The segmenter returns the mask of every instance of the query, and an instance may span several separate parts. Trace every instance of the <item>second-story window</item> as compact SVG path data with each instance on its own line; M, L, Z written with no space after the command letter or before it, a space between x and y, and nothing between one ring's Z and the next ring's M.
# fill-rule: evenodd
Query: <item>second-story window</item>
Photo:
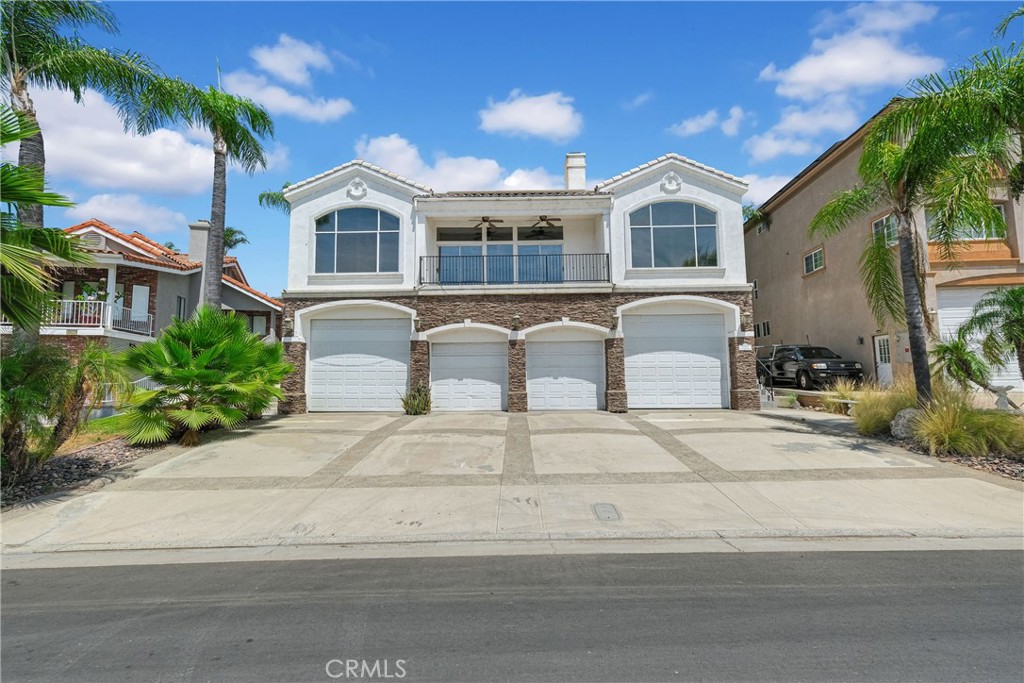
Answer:
M1005 224L1005 206L1001 203L993 204L1002 217L1004 225L990 224L984 224L973 226L966 226L962 227L957 230L957 237L962 240L978 240L999 239L1005 236L1004 228ZM927 231L930 239L934 239L933 232L934 211L930 209L926 209L925 214Z
M399 272L399 218L389 213L371 208L358 207L340 210L320 217L315 222L315 273L350 273Z
M717 215L715 211L689 202L659 202L629 213L629 223L631 254L631 268L666 268L713 267L718 265L717 250Z
M872 224L872 232L875 237L884 232L887 245L895 245L898 240L898 226L895 214L890 214L876 220Z
M807 275L822 269L824 268L824 261L823 248L820 247L804 256L804 274Z

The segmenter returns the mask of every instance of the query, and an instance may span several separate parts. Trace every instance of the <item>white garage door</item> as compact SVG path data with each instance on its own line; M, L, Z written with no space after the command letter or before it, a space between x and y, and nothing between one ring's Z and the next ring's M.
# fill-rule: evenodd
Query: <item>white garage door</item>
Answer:
M407 386L411 326L408 319L352 319L348 320L313 320L310 326L309 367L310 386L309 407L310 411L386 411L401 410L401 397Z
M596 341L549 342L526 342L528 406L530 410L595 410L604 408L604 343Z
M431 359L430 364L433 408L437 410L504 410L507 405L507 383L508 379L507 342L449 343L431 343Z
M957 330L971 315L974 305L991 290L987 288L953 288L945 289L939 288L937 292L938 300L938 316L940 332L944 338L955 336ZM1016 358L1012 354L1007 356L1005 367L992 369L992 386L1013 386L1018 389L1024 389L1024 380L1021 376Z
M627 400L628 408L664 408L691 407L695 408L728 407L727 364L727 342L723 314L623 315L623 327Z

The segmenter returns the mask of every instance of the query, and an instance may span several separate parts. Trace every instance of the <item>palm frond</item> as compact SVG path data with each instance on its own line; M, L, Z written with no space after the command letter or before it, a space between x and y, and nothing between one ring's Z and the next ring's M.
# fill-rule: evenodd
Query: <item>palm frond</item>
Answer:
M1001 38L1005 36L1010 24L1015 20L1024 17L1024 6L1021 6L1004 17L997 26L994 32L994 35Z
M906 317L899 265L896 252L887 241L885 232L868 237L868 242L859 260L859 269L866 297L873 314L881 327L888 319L898 323L904 322Z
M836 193L816 214L809 225L808 234L812 239L827 239L836 235L844 230L852 221L869 210L877 203L879 196L877 189L863 186L859 186L852 189Z

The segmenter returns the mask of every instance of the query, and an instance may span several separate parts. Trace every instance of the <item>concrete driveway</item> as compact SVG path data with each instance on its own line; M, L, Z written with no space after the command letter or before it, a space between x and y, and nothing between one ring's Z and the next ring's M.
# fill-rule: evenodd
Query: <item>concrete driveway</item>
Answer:
M216 435L208 444L190 451L172 447L140 462L138 476L120 479L96 492L18 508L3 514L4 555L74 550L261 547L390 542L603 539L708 539L881 537L988 538L1018 548L1024 529L1024 494L1019 483L913 455L852 434L848 420L809 412L638 411L623 415L584 412L531 414L444 413L421 417L375 414L315 414L276 418L239 432Z

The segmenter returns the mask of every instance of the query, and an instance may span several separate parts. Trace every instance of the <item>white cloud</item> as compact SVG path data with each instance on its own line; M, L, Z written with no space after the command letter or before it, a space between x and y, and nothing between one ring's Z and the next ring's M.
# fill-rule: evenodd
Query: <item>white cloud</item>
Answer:
M138 194L99 194L65 211L65 215L73 219L80 221L96 218L124 232L138 230L144 234L166 232L182 229L188 222L183 214L164 207L147 204Z
M583 117L573 106L573 99L558 91L536 96L529 96L518 89L512 91L506 100L499 102L489 100L488 107L479 112L481 120L480 129L491 133L500 133L518 136L531 136L543 138L556 142L565 142L577 136L582 131Z
M763 134L753 136L747 139L744 146L754 162L767 161L783 155L803 155L811 153L817 149L817 145L810 140L791 137L781 137L769 131Z
M275 45L256 46L250 51L250 55L260 69L275 76L281 80L294 85L306 86L310 85L311 79L310 68L330 72L334 69L325 48L319 44L311 44L282 33Z
M834 97L822 100L810 107L793 106L784 109L779 121L772 130L779 133L794 135L814 136L824 132L847 133L858 125L860 118L857 112L845 97Z
M190 194L209 190L212 180L213 157L211 145L194 142L196 136L162 128L147 137L126 134L115 109L98 93L85 91L83 104L77 104L69 93L37 89L33 95L46 143L48 176L75 180L85 185L110 190L157 191L166 194Z
M669 131L681 137L687 137L699 134L705 132L718 124L719 118L717 109L711 109L703 114L697 115L681 121L669 127Z
M622 103L623 110L631 111L636 110L649 102L653 97L653 92L649 91L644 92L639 94L627 101Z
M762 176L755 174L751 174L743 177L744 180L748 182L749 186L744 198L745 202L751 202L756 206L761 204L772 196L791 179L791 176L781 175L776 175Z
M872 2L854 6L837 15L830 15L814 29L818 32L837 29L831 37L814 39L809 53L790 66L783 69L770 62L760 73L760 80L777 81L776 92L785 97L812 101L827 94L869 90L881 87L901 87L911 78L939 70L945 64L940 58L924 54L914 46L903 45L903 34L935 17L937 9L933 6L916 3L880 3Z
M250 98L265 107L270 113L290 115L299 119L321 123L338 120L354 110L352 103L348 99L342 98L307 97L293 93L280 86L269 83L264 76L241 70L228 73L223 78L224 88L230 92Z
M740 106L732 106L729 111L729 117L721 122L720 128L726 136L733 137L737 135L742 121L747 117L747 113Z
M425 161L416 145L397 134L371 138L365 137L356 142L355 149L358 157L393 172L429 186L436 190L531 189L547 189L561 186L561 178L548 173L543 168L517 169L508 174L495 159L467 156L457 157L439 156L432 165Z

